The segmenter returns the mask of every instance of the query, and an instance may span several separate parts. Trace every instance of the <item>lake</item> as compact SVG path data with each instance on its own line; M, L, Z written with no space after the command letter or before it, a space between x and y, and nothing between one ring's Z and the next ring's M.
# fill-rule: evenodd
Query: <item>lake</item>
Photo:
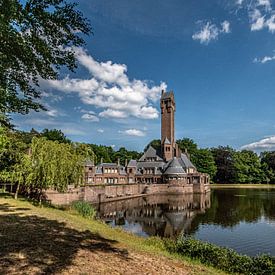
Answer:
M191 194L179 196L173 195L154 195L132 199L119 201L97 205L98 215L104 221L112 226L119 226L135 234L146 237L151 236L156 236L167 237L175 239L183 234L194 238L235 249L239 253L246 254L252 256L262 253L268 253L275 256L275 189L216 189L206 194Z

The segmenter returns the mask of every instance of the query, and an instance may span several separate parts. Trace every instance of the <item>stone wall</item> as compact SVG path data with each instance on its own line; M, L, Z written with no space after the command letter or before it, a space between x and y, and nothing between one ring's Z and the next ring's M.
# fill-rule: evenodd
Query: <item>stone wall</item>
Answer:
M55 190L47 190L45 195L50 202L56 205L67 205L73 202L73 201L82 200L93 203L104 202L116 199L124 198L128 198L134 196L141 195L144 191L145 185L141 184L126 184L122 185L118 184L116 185L98 185L88 186L76 188L69 188L67 192L63 193L58 192Z
M182 185L172 184L152 184L148 185L142 184L126 184L122 185L121 184L117 185L94 185L82 187L74 188L69 188L67 192L63 193L60 193L54 190L47 190L46 193L47 200L56 205L66 205L70 204L74 201L83 200L88 202L95 203L111 201L123 199L145 195L158 194L181 194L204 193L210 191L210 185L196 184L186 184Z

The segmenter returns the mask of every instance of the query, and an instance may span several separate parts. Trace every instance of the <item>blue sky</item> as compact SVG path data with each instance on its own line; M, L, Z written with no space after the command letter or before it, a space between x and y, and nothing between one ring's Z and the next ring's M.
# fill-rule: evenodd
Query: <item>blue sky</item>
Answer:
M163 87L174 91L177 105L175 126L177 138L190 137L201 147L209 147L221 145L229 145L237 149L246 148L258 151L275 149L275 3L270 0L234 0L230 1L180 0L113 0L79 0L79 9L90 19L94 34L86 39L86 46L75 51L80 65L75 74L63 70L58 81L40 83L43 90L43 101L49 111L14 117L14 122L20 129L29 130L33 127L39 130L46 128L55 128L62 129L68 137L75 141L112 145L117 149L122 146L141 151L149 141L160 137L159 96Z

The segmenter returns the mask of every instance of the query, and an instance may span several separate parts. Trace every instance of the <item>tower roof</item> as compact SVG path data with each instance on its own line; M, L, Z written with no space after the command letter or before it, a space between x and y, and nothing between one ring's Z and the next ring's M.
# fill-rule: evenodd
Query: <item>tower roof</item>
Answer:
M170 146L171 142L168 140L167 136L164 141L164 144L169 144Z
M170 92L163 92L161 96L161 100L169 99L174 98L174 92L172 91L168 91Z
M179 161L175 156L169 163L164 173L164 175L172 175L185 174L185 172Z

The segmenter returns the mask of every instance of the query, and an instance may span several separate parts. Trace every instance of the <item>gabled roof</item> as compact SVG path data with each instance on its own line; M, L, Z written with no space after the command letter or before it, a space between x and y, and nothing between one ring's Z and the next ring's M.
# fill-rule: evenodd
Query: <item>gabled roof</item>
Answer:
M164 144L169 144L170 146L171 142L168 140L167 136L164 141Z
M116 163L101 163L97 166L100 167L116 167L119 165Z
M148 158L156 158L157 161L161 161L163 160L159 155L156 149L155 149L151 146L149 146L149 148L147 150L139 160L140 161L144 161Z
M168 164L167 168L165 170L164 175L173 175L184 174L186 173L179 161L175 156Z
M186 154L182 153L181 152L181 157L179 159L180 164L185 168L192 168L196 169L196 168L187 156Z
M136 167L137 165L137 161L132 159L131 159L128 165L126 166L129 167Z

